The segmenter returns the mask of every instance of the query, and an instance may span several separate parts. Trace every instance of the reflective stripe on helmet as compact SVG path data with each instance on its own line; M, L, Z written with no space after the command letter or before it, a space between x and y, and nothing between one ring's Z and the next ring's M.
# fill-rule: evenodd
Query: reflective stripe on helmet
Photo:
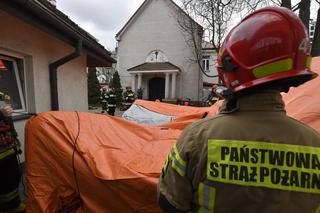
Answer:
M278 73L288 71L292 69L293 67L293 60L290 58L286 58L288 59L285 59L271 63L260 66L254 69L253 68L253 73L256 78L259 78L276 73Z
M216 189L200 182L198 192L198 196L199 196L198 200L200 208L199 206L199 208L198 213L213 213L214 211L215 197Z
M13 154L15 154L15 152L13 148L10 149L2 153L0 153L0 160L5 158Z
M311 56L307 57L306 66L306 67L310 69L311 67L312 58Z

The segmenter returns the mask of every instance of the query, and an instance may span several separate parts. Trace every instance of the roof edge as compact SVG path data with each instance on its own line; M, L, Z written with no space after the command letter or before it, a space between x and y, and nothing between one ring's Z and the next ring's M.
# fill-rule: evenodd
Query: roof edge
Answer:
M168 62L145 62L141 64L135 66L128 69L126 70L130 72L131 71L139 71L134 69L137 69L135 68L148 64L168 64L173 67L180 72L181 72L181 69L177 66L173 64L172 63L167 61Z
M107 62L112 63L116 62L111 56L110 51L106 50L104 46L99 43L92 35L80 27L63 13L58 9L54 7L49 3L44 0L12 0L0 2L0 9L7 12L11 15L16 17L33 26L74 47L79 40L83 40L83 45L84 51L95 57L102 62Z
M122 34L129 25L130 23L131 25L131 23L140 11L150 0L145 0L139 7L135 12L129 19L125 24L118 32L115 37L116 37L116 40L119 41L120 39L121 34Z
M148 2L150 2L150 0L145 0L135 12L129 19L126 23L119 31L116 35L115 37L117 41L118 41L122 40L120 38L123 33L133 21L143 7L147 5ZM201 35L203 32L203 27L198 23L189 15L178 5L172 0L169 0L174 6L191 20L200 28L201 32Z

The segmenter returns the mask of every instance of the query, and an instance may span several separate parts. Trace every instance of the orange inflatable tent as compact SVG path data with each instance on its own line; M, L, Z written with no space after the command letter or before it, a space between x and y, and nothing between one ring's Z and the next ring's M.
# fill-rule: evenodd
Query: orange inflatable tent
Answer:
M35 213L46 212L113 212L161 212L156 201L156 187L164 161L172 146L176 141L184 128L191 123L204 117L214 115L217 111L218 105L207 108L201 108L173 105L155 102L139 101L134 103L156 112L176 116L172 122L159 126L146 126L119 118L96 114L80 112L46 112L33 117L29 120L26 126L26 150L27 212ZM315 88L320 88L320 77L301 86L298 90L292 89L289 93L284 95L288 114L310 125L320 132L320 96ZM320 58L314 58L312 66L319 74L320 66Z

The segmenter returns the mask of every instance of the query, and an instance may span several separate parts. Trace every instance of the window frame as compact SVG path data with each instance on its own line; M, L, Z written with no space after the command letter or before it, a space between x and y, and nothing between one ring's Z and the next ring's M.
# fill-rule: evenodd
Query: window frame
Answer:
M22 108L13 110L13 116L20 115L22 114L20 113L27 113L27 103L26 105L27 96L26 92L27 90L26 86L26 81L24 80L24 88L23 88L21 80L20 75L18 68L17 60L21 60L21 63L23 67L23 69L24 70L20 71L24 78L25 80L26 75L25 74L25 58L19 55L10 53L3 51L0 50L0 59L3 59L12 62L15 76L16 80L16 83L18 88L19 96Z
M210 55L203 55L202 58L202 69L206 72L210 72Z

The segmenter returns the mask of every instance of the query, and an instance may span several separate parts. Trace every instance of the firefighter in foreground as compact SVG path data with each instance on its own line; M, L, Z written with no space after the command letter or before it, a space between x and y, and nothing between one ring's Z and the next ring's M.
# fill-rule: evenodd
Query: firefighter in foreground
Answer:
M256 11L245 18L236 26L232 29L225 39L218 57L217 70L225 88L222 93L225 99L219 115L199 121L188 126L182 134L170 153L164 166L158 187L158 199L160 207L167 212L235 212L240 213L267 212L278 213L282 212L299 213L304 212L311 213L320 211L320 135L313 129L302 123L287 116L280 92L287 92L291 86L296 87L316 77L315 73L310 70L311 59L309 39L306 29L298 17L292 11L282 8L265 8Z
M19 165L17 158L17 156L20 152L17 136L17 133L14 128L13 122L11 117L12 113L12 109L11 106L5 103L10 97L4 94L5 93L0 92L0 144L0 209L0 213L11 213L24 212L25 205L21 203L18 189L21 176Z
M106 87L103 87L100 95L100 98L102 110L101 112L102 114L106 112L107 112L107 106L108 108L107 103L107 99L108 99L107 95L107 91Z
M110 88L107 94L107 104L108 108L107 110L108 114L114 116L116 107L116 95L113 88Z

